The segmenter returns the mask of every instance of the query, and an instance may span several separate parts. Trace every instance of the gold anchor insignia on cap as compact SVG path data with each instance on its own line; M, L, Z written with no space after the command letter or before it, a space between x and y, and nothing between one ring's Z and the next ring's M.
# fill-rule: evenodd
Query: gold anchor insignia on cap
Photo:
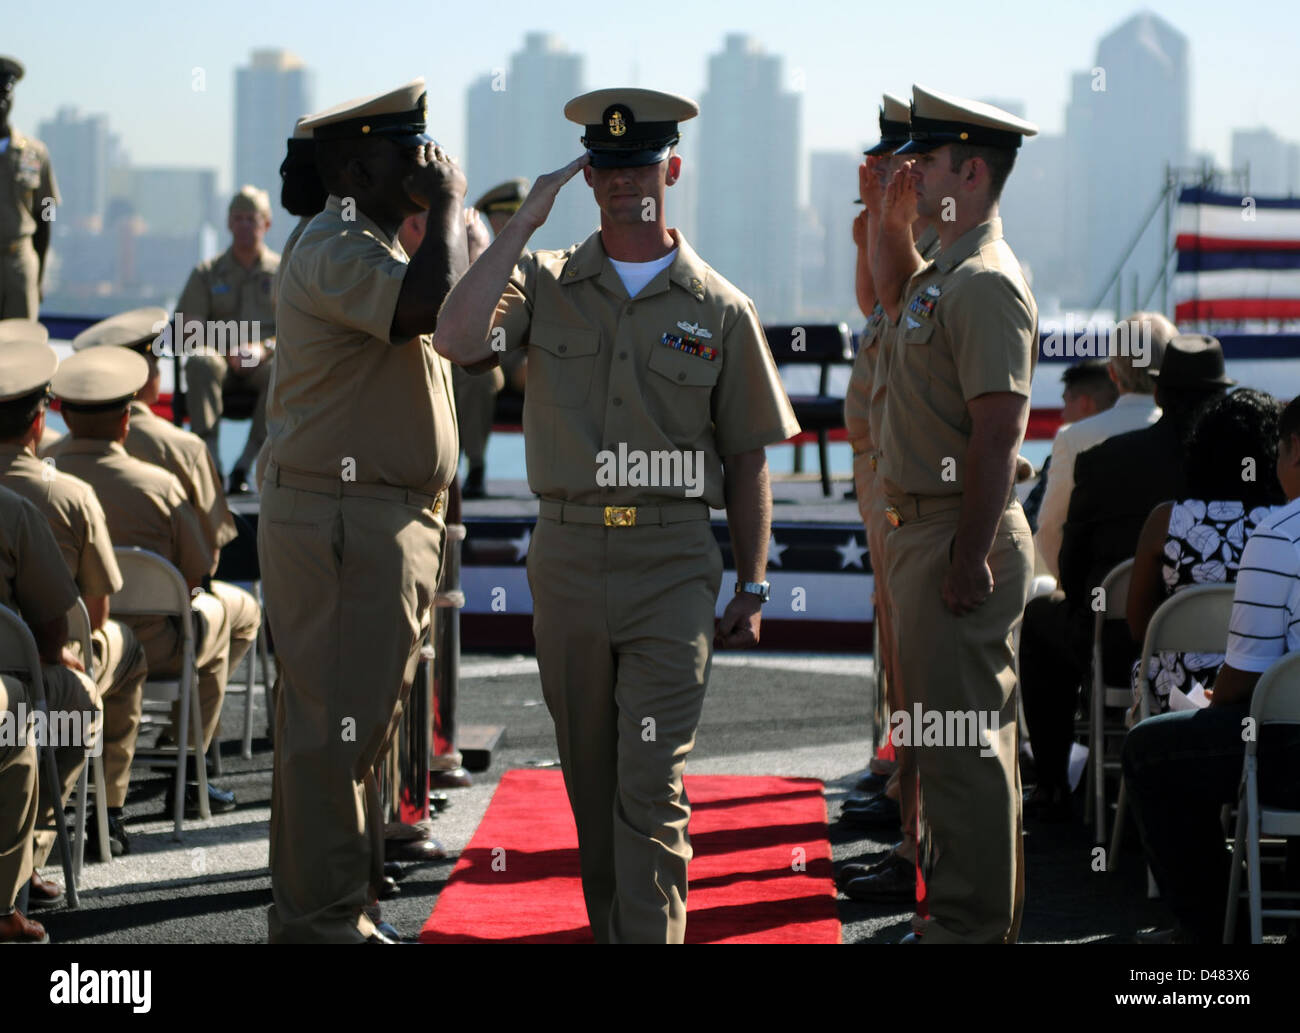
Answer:
M368 125L363 125L361 128L361 132L364 134L368 134L371 130L371 127Z
M609 120L608 125L611 135L615 137L621 137L627 132L627 126L621 111L615 111L611 116Z

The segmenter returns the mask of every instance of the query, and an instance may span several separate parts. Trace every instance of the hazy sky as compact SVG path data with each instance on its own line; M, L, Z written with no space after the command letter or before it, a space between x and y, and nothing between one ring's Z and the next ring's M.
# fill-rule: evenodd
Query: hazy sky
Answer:
M632 83L698 97L704 88L708 55L721 49L725 33L743 31L784 59L787 83L801 87L804 149L849 149L873 134L880 91L905 92L913 81L958 94L1023 100L1027 116L1049 132L1061 131L1071 71L1092 68L1098 38L1143 8L1157 12L1190 40L1192 74L1192 146L1228 162L1231 129L1266 125L1287 139L1300 140L1300 7L1291 0L1185 0L1137 6L1128 0L999 0L995 3L937 0L924 4L806 0L698 0L690 4L571 5L497 0L487 3L345 3L340 0L227 0L214 4L112 1L55 5L11 4L0 50L21 59L29 70L17 90L12 122L29 132L62 105L106 113L135 164L212 165L229 186L232 159L234 71L256 47L280 47L296 53L316 72L316 107L392 87L421 73L429 80L430 130L456 154L464 151L465 88L475 77L505 67L527 31L548 31L585 58L586 88ZM192 90L193 69L204 69L206 90Z

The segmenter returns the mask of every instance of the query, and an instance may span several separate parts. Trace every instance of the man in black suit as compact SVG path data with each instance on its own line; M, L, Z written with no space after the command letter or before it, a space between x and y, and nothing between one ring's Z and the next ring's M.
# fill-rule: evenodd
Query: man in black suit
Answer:
M1160 371L1150 371L1157 383L1155 399L1162 410L1161 419L1151 426L1107 439L1078 457L1060 556L1060 590L1031 600L1025 610L1020 643L1020 675L1026 722L1038 776L1036 788L1026 804L1026 816L1045 820L1065 820L1072 816L1067 770L1078 690L1089 671L1094 616L1092 593L1114 566L1133 556L1140 531L1151 510L1161 502L1184 497L1184 444L1194 419L1203 406L1235 382L1226 377L1222 349L1216 338L1188 333L1173 338L1166 347ZM1104 635L1105 677L1108 684L1126 684L1136 651L1125 626L1119 621Z

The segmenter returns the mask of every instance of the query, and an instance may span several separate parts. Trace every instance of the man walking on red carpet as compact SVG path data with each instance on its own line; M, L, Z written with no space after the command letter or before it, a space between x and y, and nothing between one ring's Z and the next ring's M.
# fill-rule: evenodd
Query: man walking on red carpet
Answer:
M539 517L527 558L538 662L578 832L586 910L597 942L682 942L685 932L690 808L681 783L685 760L694 743L714 646L743 647L758 643L771 503L764 448L799 431L751 301L709 267L666 221L663 196L680 175L678 123L699 113L692 100L648 90L599 90L568 102L565 117L585 127L586 155L538 181L520 209L449 295L439 317L434 348L460 365L473 364L527 344L529 375L524 424L530 487L540 496ZM581 244L520 258L529 237L545 221L559 187L581 169L601 211L601 228ZM714 616L723 566L708 510L726 506L738 579L734 596L715 628Z

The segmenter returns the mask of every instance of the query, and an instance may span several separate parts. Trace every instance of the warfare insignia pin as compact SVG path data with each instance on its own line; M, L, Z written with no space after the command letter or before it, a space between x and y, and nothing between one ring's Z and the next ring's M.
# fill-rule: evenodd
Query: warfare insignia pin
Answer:
M695 323L689 323L683 320L677 323L677 327L688 334L693 335L699 338L708 339L712 336L709 330L701 328Z
M914 319L909 315L907 318L907 329L914 329L922 325L920 321Z
M925 289L925 293L931 297L938 298L941 294L941 288L937 285L930 285Z

